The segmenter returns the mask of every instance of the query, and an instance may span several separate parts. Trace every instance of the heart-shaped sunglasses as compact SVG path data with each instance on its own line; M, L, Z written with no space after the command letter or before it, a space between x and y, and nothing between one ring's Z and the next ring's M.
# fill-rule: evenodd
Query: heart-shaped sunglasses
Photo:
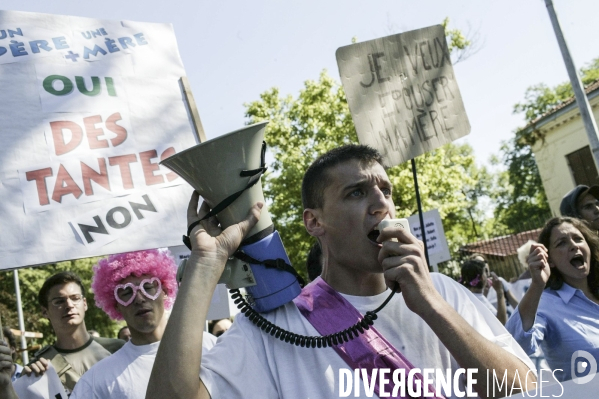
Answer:
M141 281L139 285L136 285L130 282L125 284L120 284L115 287L114 294L116 301L123 306L128 306L133 302L136 297L138 289L140 290L144 296L152 300L156 300L161 292L161 283L160 279L156 277L152 277Z

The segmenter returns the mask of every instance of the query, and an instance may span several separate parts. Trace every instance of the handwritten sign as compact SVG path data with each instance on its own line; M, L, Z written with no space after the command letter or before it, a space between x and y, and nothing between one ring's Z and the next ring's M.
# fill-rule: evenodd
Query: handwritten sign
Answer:
M383 156L387 166L396 165L462 137L470 132L470 126L453 71L443 27L439 25L338 48L336 54L340 75L360 142L377 149Z

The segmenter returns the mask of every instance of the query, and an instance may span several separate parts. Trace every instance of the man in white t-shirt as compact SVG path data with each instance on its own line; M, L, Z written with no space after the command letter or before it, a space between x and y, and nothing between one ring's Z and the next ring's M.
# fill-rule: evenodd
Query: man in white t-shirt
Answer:
M126 320L132 338L116 353L93 366L78 382L70 399L141 399L145 397L148 382L158 347L166 326L168 318L166 311L171 308L177 292L176 273L176 265L167 251L147 250L143 251L113 255L101 260L94 268L92 287L94 291L97 305L101 308L114 320ZM205 351L214 345L215 338L206 333L202 344Z
M506 375L507 387L518 386L516 371L523 377L530 371L526 355L498 321L466 290L443 275L430 275L424 257L422 243L401 227L387 227L379 233L375 229L381 220L395 217L395 207L391 195L392 185L383 167L380 155L370 147L350 145L335 149L317 159L305 174L302 189L304 223L308 233L320 240L323 256L323 273L311 284L322 285L362 314L379 306L389 294L388 286L398 286L401 291L378 314L373 327L416 368L478 369L474 387L482 396L486 394L486 372L494 370L501 376ZM344 369L353 375L352 368L336 349L299 347L282 341L255 326L246 317L238 316L233 326L205 358L201 358L202 335L197 332L197 326L204 324L212 294L226 261L260 216L262 204L258 203L251 208L246 219L221 231L214 219L203 221L190 232L192 251L186 267L180 292L160 347L149 384L147 398L329 398L341 396L341 373ZM268 321L297 335L320 336L312 323L294 301L265 314ZM188 211L188 225L200 219L209 211L206 203L197 211L199 195L193 194ZM373 397L365 388L358 392L352 389L352 397ZM534 377L521 382L532 389ZM338 307L333 303L333 315ZM316 305L311 312L318 314Z

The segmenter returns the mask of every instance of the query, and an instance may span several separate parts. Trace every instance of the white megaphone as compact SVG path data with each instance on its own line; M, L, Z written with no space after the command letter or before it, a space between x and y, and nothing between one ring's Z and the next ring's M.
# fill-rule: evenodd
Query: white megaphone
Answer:
M224 229L243 220L251 206L260 201L265 203L259 176L266 170L264 163L265 147L263 140L265 128L268 122L262 122L235 131L192 147L168 158L160 163L172 170L188 182L206 201ZM301 290L296 273L291 266L279 235L274 229L266 204L262 209L260 219L241 244L235 260L229 261L219 282L226 283L229 288L246 287L250 303L257 312L266 312L288 302L297 296Z

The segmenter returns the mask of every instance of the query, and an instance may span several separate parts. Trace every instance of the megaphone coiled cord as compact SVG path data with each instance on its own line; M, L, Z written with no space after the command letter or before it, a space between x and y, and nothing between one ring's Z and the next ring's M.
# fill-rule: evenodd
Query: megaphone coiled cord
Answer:
M275 338L287 343L301 347L320 348L332 347L344 343L348 342L362 334L372 326L378 317L377 313L383 309L397 291L397 285L382 304L375 310L366 312L365 316L354 325L342 331L324 336L305 336L293 333L283 329L264 318L261 314L254 310L251 306L245 299L238 289L231 289L229 291L234 302L242 314L265 333L269 334Z

